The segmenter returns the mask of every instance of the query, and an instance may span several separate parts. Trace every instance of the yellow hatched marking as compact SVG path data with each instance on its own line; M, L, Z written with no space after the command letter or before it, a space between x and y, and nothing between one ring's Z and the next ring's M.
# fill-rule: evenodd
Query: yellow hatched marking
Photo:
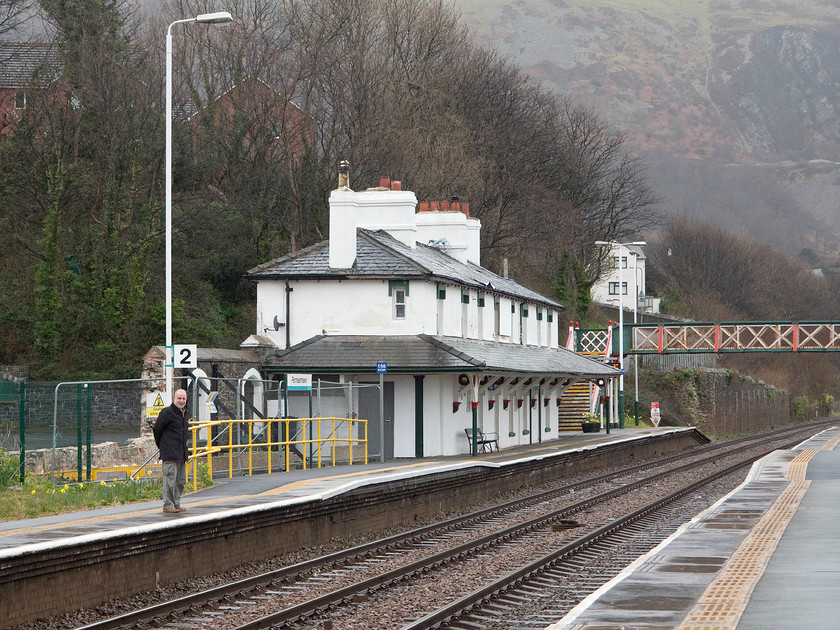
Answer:
M758 522L723 568L718 576L707 588L694 607L683 620L677 630L735 630L756 584L764 572L777 545L806 492L811 482L805 479L808 461L819 451L806 450L800 452L790 463L786 477L790 480L789 484L762 518Z
M835 436L824 445L820 450L834 450L840 442L840 432L837 432Z

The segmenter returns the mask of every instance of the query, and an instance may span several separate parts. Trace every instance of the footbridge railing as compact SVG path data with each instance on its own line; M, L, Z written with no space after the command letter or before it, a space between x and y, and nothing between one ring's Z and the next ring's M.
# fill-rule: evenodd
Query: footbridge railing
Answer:
M762 352L821 352L840 351L840 321L813 321L791 322L769 321L765 322L675 323L624 323L624 355L637 354ZM608 329L579 329L575 330L575 350L581 353L604 353L609 338ZM619 355L619 335L614 331L611 336L611 356Z

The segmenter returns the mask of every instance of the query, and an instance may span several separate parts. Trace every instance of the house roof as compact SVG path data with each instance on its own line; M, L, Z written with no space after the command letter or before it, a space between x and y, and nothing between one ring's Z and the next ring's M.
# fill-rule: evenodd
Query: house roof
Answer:
M389 336L317 335L286 350L280 350L268 356L263 364L264 368L285 372L334 373L338 372L375 373L377 362L386 362L389 373L485 372L547 374L580 378L608 378L617 376L618 371L602 363L562 348L552 349L541 347L473 340L451 337L423 335Z
M36 84L42 87L56 79L60 73L57 58L57 51L53 45L46 43L24 43L0 41L0 89L16 89L29 87L33 82L33 75L40 74Z
M321 279L376 278L423 279L446 282L548 306L562 311L564 306L510 279L501 277L473 263L462 263L435 247L418 243L412 249L383 230L369 230L360 228L357 232L356 259L351 269L337 269L329 267L329 241L324 241L308 248L263 264L249 271L246 276L253 279Z

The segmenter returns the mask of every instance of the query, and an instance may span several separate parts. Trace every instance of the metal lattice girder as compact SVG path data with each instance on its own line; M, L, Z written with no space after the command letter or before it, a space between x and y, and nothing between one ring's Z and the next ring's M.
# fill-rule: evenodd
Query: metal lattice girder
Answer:
M643 354L768 351L785 352L811 351L815 352L840 351L840 322L728 322L722 323L650 324L625 324L624 343L624 354ZM600 354L604 352L608 337L607 329L576 329L576 349L579 353ZM618 335L613 331L611 355L618 355Z
M580 353L604 353L608 335L607 329L576 329L576 350Z
M658 325L644 324L626 324L633 334L625 334L625 338L630 340L629 346L624 349L625 354L715 352L741 352L764 351L792 352L805 351L840 351L840 322L728 322L721 323L662 324Z

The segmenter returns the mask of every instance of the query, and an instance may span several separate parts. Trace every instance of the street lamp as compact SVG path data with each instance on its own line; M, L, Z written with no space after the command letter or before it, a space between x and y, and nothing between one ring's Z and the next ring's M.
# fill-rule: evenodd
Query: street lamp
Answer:
M618 403L619 428L624 429L624 423L625 395L624 392L624 350L623 327L623 295L622 248L626 248L631 245L636 246L646 246L646 241L637 241L625 243L619 243L615 241L596 241L595 245L603 246L618 247L618 260L619 278L618 283L619 305L619 361L620 373Z
M174 374L174 349L172 337L172 177L171 161L172 157L172 28L175 24L190 22L219 25L229 24L233 19L229 12L224 11L197 15L199 16L174 21L168 27L166 37L166 73L165 96L166 100L165 141L165 252L166 264L165 297L166 341L165 356L165 371L166 385L165 396L171 403Z
M633 354L634 363L635 395L634 408L634 422L635 426L639 426L639 386L638 363L638 354ZM639 299L638 264L638 252L631 252L634 258L634 324L638 323L638 303ZM634 327L634 335L635 333L635 325Z

